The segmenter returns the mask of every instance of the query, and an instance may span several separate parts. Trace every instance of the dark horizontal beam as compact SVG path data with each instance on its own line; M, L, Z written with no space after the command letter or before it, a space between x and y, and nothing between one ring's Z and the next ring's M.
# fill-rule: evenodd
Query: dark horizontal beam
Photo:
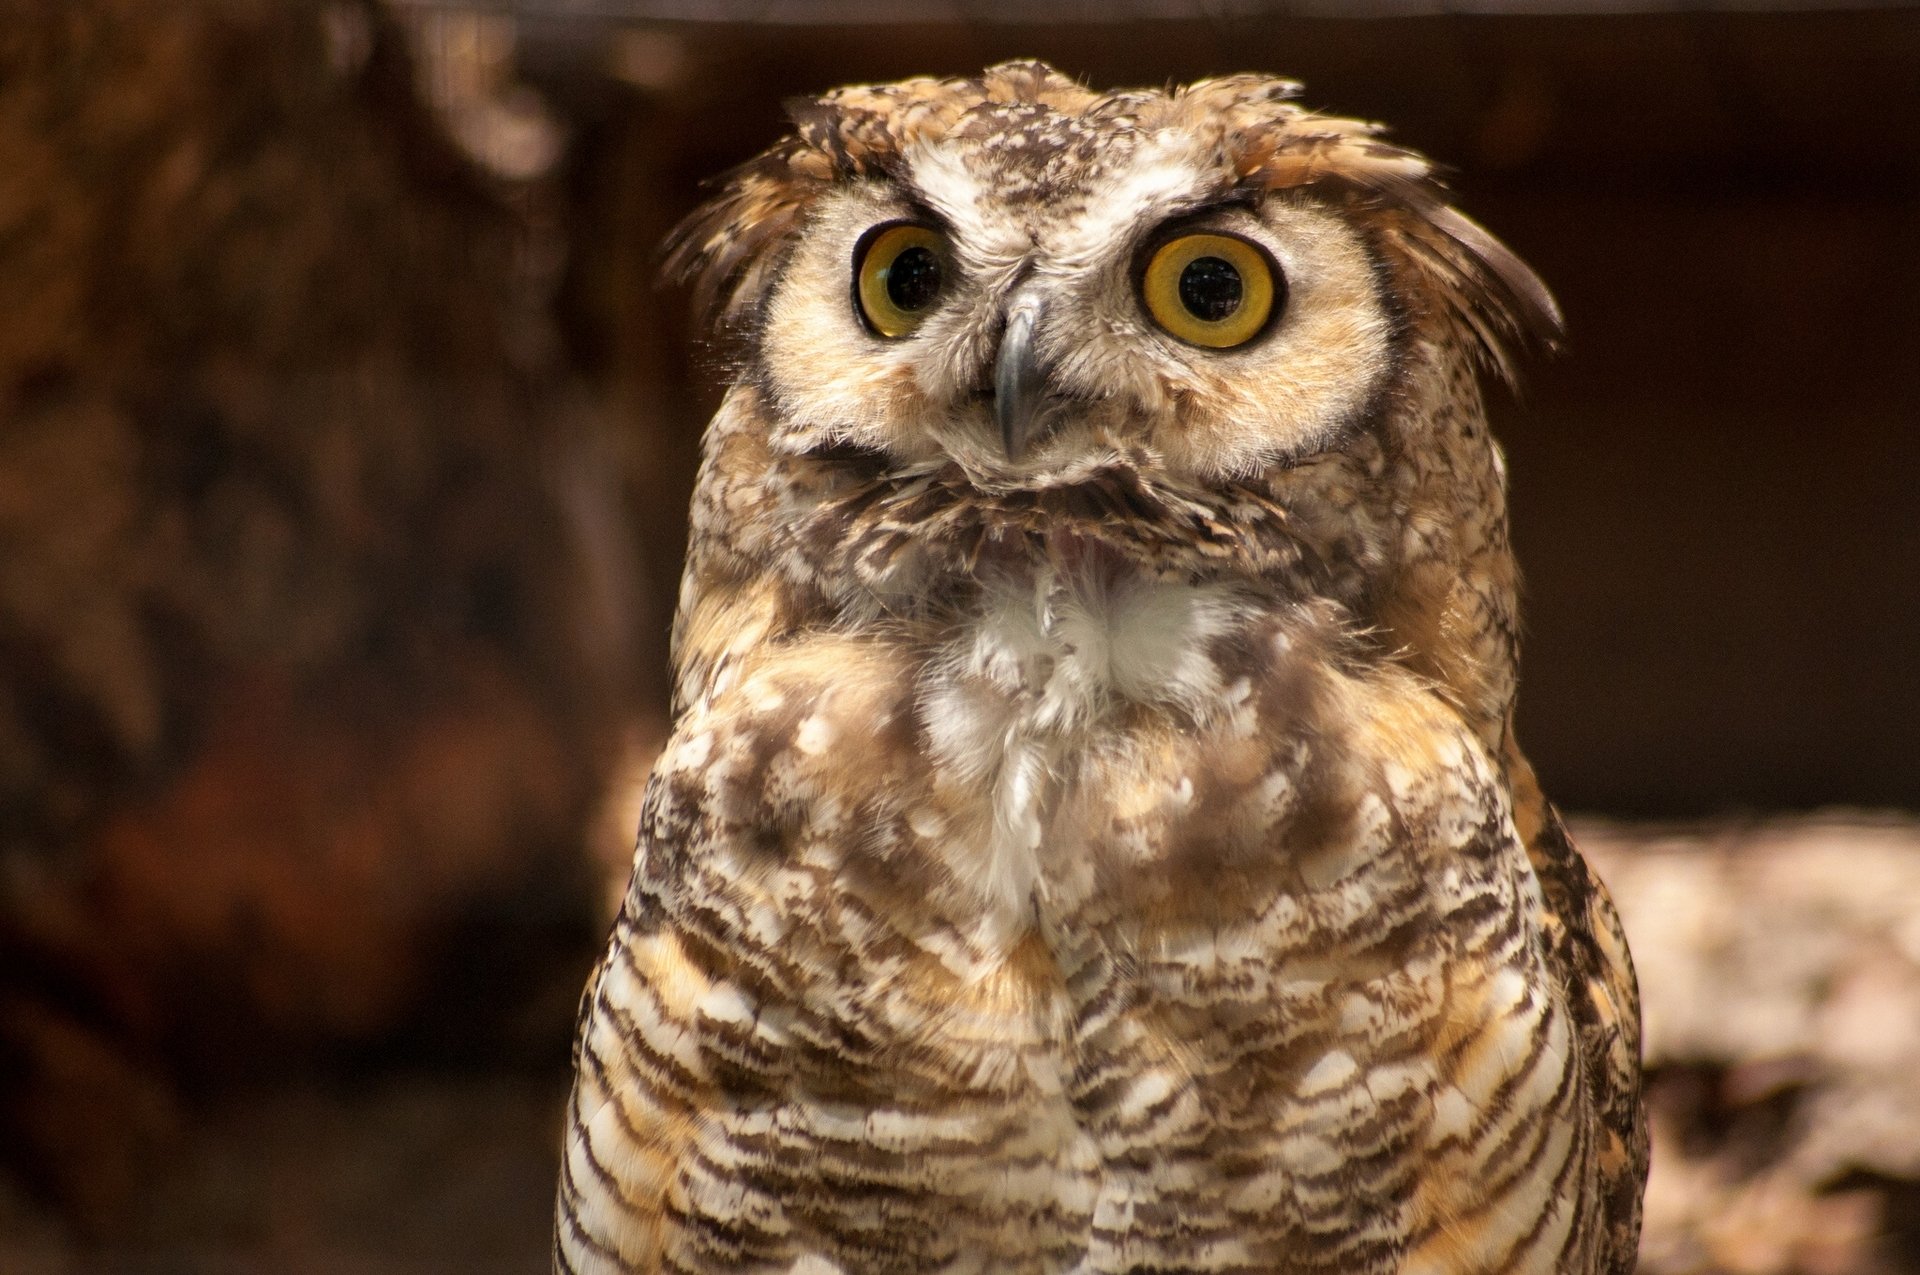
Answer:
M390 0L397 8L481 12L531 19L593 22L763 26L823 26L1123 25L1146 22L1224 22L1261 18L1369 19L1461 15L1557 15L1580 16L1698 12L1831 12L1920 8L1913 0L1547 0L920 0L912 4L897 0Z

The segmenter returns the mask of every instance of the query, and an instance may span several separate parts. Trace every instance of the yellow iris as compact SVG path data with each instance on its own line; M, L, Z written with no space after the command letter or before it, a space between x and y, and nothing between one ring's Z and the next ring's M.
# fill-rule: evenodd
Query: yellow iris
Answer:
M880 226L863 237L856 253L855 297L862 318L873 331L890 339L911 333L932 309L944 284L946 254L943 236L926 226L903 222Z
M1245 344L1264 330L1274 309L1278 287L1275 268L1265 251L1239 236L1210 232L1197 232L1168 239L1153 252L1141 280L1142 299L1155 322L1174 337L1210 349L1228 349Z

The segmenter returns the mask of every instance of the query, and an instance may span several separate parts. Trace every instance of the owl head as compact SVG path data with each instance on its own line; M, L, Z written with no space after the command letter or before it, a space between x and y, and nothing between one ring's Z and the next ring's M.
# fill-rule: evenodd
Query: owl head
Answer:
M669 270L690 281L737 354L735 387L708 437L708 475L696 493L690 583L765 575L817 623L964 604L965 591L993 575L1072 574L1214 582L1327 608L1335 627L1370 640L1460 701L1490 744L1504 728L1513 686L1515 573L1506 541L1502 461L1485 428L1477 374L1507 375L1512 350L1558 336L1560 318L1544 285L1508 250L1449 204L1428 160L1381 140L1377 126L1302 110L1290 81L1240 75L1173 89L1095 93L1037 63L1008 63L976 77L847 88L790 107L796 131L733 173L669 240Z
M1298 85L1257 75L1222 78L1172 90L1095 93L1037 63L1005 63L973 78L849 88L791 106L796 133L733 173L670 241L670 270L692 280L717 320L743 338L747 372L774 407L777 451L856 447L904 468L953 464L986 490L1063 484L1121 454L1172 481L1232 482L1327 451L1378 416L1402 384L1408 343L1422 338L1462 345L1503 374L1514 343L1555 334L1559 318L1545 288L1506 248L1446 203L1428 160L1380 140L1376 125L1309 113L1291 102Z

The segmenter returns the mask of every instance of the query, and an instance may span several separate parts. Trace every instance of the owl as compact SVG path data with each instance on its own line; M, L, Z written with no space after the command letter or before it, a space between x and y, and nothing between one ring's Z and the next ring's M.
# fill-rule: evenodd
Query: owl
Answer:
M1094 92L1040 64L1016 62L980 75L843 89L793 108L794 133L732 174L670 240L668 261L714 313L733 382L707 433L675 630L675 725L649 782L630 890L583 1003L559 1194L554 1267L564 1272L1341 1272L1628 1272L1634 1259L1646 1157L1635 983L1619 923L1513 741L1517 605L1500 452L1488 432L1478 380L1559 331L1553 299L1514 254L1448 204L1428 162L1359 122L1301 110L1291 82L1244 75L1163 91Z

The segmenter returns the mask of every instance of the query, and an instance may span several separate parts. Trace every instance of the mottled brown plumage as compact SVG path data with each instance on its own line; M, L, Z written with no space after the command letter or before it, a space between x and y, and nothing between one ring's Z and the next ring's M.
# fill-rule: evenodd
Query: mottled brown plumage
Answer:
M650 785L631 891L584 1004L555 1253L561 1271L923 1271L1626 1272L1632 1262L1645 1157L1633 978L1616 920L1511 740L1517 624L1501 460L1486 429L1476 374L1558 330L1553 301L1523 263L1446 203L1426 161L1362 124L1301 111L1287 82L1248 75L1172 90L1095 94L1036 64L1006 64L977 79L849 88L795 108L796 134L738 171L674 239L673 260L736 340L740 372L709 433L677 626L677 724ZM897 224L922 237L936 290L861 293L877 234ZM1255 335L1207 345L1248 299L1268 275L1278 303ZM1213 254L1153 295L1148 262L1189 235ZM870 303L915 308L890 337Z

